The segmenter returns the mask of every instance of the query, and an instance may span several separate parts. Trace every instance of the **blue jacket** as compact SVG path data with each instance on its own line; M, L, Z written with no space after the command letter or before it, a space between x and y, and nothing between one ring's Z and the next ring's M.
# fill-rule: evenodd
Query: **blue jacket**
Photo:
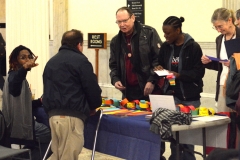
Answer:
M45 67L43 75L44 92L43 97L43 105L50 117L56 115L63 115L75 117L85 120L86 117L90 115L90 110L93 110L100 106L102 102L101 95L101 89L98 84L96 76L93 72L93 67L84 54L75 49L70 48L66 46L61 46L59 52L48 61Z

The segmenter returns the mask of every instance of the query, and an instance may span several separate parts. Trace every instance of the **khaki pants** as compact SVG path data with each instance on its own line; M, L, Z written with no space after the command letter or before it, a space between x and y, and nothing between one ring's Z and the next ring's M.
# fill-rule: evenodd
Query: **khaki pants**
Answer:
M78 160L78 156L80 153L83 147L84 143L84 137L83 133L84 129L84 124L82 120L78 118L66 116L52 116L49 120L50 125L51 129L52 143L51 148L53 153L50 158L52 160Z

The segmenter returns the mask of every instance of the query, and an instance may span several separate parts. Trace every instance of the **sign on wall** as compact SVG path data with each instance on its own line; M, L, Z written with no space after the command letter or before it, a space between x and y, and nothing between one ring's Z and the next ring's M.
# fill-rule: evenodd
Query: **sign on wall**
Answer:
M106 49L107 47L107 33L88 33L88 48L97 49Z
M97 79L98 79L99 58L99 49L107 49L107 33L88 33L88 48L91 49L95 49L95 73L97 77Z
M144 0L127 0L127 7L129 7L133 12L136 18L136 20L143 24L145 24L145 17L144 4Z
M0 23L0 28L6 28L6 23Z

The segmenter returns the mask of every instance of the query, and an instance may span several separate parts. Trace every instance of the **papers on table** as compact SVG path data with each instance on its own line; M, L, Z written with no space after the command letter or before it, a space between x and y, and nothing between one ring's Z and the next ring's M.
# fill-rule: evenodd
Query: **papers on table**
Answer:
M149 115L147 115L144 117L148 120L151 119L152 115L153 114Z
M149 111L134 110L122 109L114 107L100 107L95 110L101 109L103 110L103 114L112 115L123 117L130 116L145 115L149 115L153 113Z
M111 112L121 110L119 108L113 107L98 107L101 108L103 111L103 113L107 112Z
M151 105L152 111L153 113L156 109L161 108L166 108L172 110L176 110L176 105L175 107L174 99L172 95L149 95Z
M240 53L240 38L235 38L237 39L233 39L226 41L224 41L226 50L227 52L228 58L230 58L233 54L234 53Z
M229 60L225 59L221 59L209 56L206 55L206 58L207 56L210 60L215 61L222 61L225 62L223 61L227 62Z
M157 73L158 76L166 76L170 74L168 70L162 69L164 70L158 70L153 72Z
M228 117L226 116L203 116L199 117L193 117L193 120L203 121L207 121L205 122L210 121L214 121L224 119L228 119Z

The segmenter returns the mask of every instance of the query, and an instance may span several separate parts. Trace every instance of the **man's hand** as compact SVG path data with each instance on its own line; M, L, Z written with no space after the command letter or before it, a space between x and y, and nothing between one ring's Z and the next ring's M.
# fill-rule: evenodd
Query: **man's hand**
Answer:
M150 83L152 82L147 82L144 89L144 96L147 96L152 93L152 92L154 88L154 84Z
M155 71L159 70L163 70L164 68L160 65L156 66L155 66L153 70Z
M125 90L125 85L124 87L120 81L117 81L115 84L115 88L121 90Z

